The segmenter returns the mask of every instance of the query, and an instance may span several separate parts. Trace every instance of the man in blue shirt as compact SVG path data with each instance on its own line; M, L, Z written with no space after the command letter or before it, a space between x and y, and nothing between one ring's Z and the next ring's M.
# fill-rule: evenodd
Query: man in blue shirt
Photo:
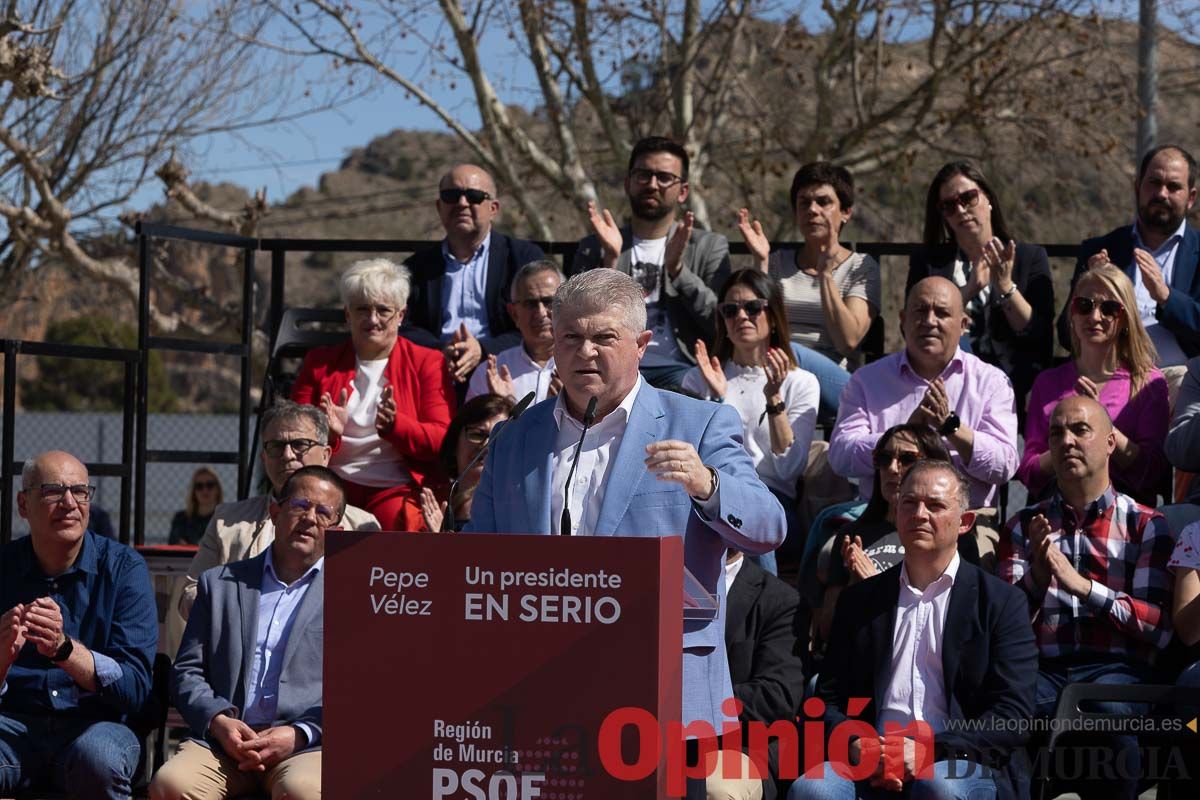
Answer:
M299 800L321 797L322 676L324 557L325 531L338 525L346 508L342 481L325 466L300 467L283 485L278 503L272 498L270 511L275 530L273 545L259 556L210 569L202 575L172 676L172 701L190 726L192 738L182 742L177 754L157 774L149 792L154 800L214 800L262 793Z
M145 561L131 548L88 531L89 509L94 492L83 464L66 452L50 451L25 464L18 501L19 514L29 522L30 534L0 549L0 655L0 795L48 783L73 798L127 798L140 753L140 741L123 721L139 710L148 696L158 632L155 601Z

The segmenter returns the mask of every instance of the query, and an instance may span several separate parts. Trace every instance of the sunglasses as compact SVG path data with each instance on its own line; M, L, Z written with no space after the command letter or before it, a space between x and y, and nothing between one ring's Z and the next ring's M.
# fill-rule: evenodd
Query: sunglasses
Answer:
M1078 296L1072 299L1071 307L1074 314L1082 316L1092 315L1094 308L1098 307L1102 316L1106 318L1115 318L1124 312L1123 304L1115 300L1096 301L1088 297Z
M263 448L267 455L276 458L282 456L286 448L290 446L293 452L297 456L302 456L312 448L320 444L314 440L302 439L293 439L291 440L268 440L263 443Z
M488 430L476 428L463 428L463 435L469 443L476 445L482 445L488 442L490 434Z
M477 205L482 203L487 200L491 199L491 195L486 191L474 189L448 188L439 190L439 197L443 203L454 205L458 203L461 198L465 197L470 205Z
M756 299L741 303L733 302L728 302L720 304L718 308L722 316L726 319L735 319L738 315L739 311L745 311L747 317L753 319L765 310L768 304L766 300Z
M943 216L948 217L952 216L957 212L960 207L965 210L973 208L978 204L980 196L980 189L970 189L950 198L940 201L939 207Z
M874 461L876 468L883 469L890 466L894 461L898 461L901 466L905 468L910 467L922 458L921 453L910 451L906 451L898 453L891 451L885 451L874 454Z
M210 480L203 481L196 481L193 487L197 490L213 490L217 489L219 485L218 482Z
M641 185L648 185L653 178L660 188L668 188L682 181L682 177L671 173L663 171L654 171L641 168L635 168L630 171L630 176L634 183Z
M55 483L45 483L38 486L31 487L21 490L30 493L37 493L43 503L50 505L56 505L61 502L68 493L72 496L76 503L80 505L88 504L94 496L96 490L95 486L86 484L66 485Z

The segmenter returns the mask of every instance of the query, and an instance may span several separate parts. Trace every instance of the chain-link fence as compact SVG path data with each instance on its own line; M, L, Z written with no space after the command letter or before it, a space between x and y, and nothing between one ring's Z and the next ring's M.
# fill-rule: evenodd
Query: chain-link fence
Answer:
M48 450L57 449L70 452L84 462L118 462L121 456L122 417L121 413L19 412L15 414L14 457L19 462ZM237 451L238 419L236 414L207 415L191 414L150 414L148 420L147 444L150 449ZM152 463L146 469L145 540L146 544L166 544L173 515L184 508L192 474L201 465ZM91 482L98 487L92 506L93 527L100 527L99 512L107 513L115 536L120 537L120 478L93 477ZM234 464L206 465L219 477L225 501L237 499L237 470ZM19 516L14 502L13 537L17 538L28 534L28 526Z

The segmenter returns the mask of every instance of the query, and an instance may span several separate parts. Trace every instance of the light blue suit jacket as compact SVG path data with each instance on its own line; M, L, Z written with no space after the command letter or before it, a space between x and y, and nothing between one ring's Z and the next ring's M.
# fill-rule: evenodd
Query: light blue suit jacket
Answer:
M232 708L241 716L256 643L259 604L266 551L258 556L209 569L200 576L197 594L172 671L171 700L191 729L192 736L212 746L213 741L207 732L213 716ZM322 728L323 607L324 569L317 572L297 612L284 652L275 725L304 722L320 732Z
M719 706L733 694L724 646L725 584L723 566L726 547L762 554L778 547L787 533L783 509L759 478L743 445L742 422L734 408L655 389L644 382L637 396L607 482L594 535L633 536L684 535L684 565L720 602L720 614L714 621L685 623L683 646L683 722L706 720L719 732L725 717ZM468 531L535 534L551 533L552 457L558 432L553 415L556 400L549 399L534 406L501 431L489 452L472 507ZM719 473L719 513L707 520L680 484L658 480L645 466L646 445L669 438L694 444L703 462Z

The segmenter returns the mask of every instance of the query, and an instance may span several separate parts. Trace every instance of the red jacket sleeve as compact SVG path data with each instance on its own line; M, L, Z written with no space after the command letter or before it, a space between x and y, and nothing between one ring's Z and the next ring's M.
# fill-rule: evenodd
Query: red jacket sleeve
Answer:
M392 430L383 434L384 438L394 445L406 459L436 465L445 434L455 408L455 394L442 354L437 351L406 343L402 341L393 352L393 357L403 360L393 364L393 374L402 372L403 379L390 381L394 388L397 413Z

